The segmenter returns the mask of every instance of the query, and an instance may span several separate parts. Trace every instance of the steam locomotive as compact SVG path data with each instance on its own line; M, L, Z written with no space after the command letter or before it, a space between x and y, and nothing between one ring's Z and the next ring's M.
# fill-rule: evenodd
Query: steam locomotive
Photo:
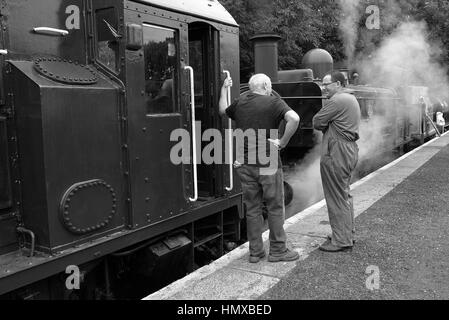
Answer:
M3 0L0 9L1 78L0 95L0 299L85 299L140 298L223 254L225 244L239 241L241 236L240 222L243 217L241 188L230 165L174 164L169 155L177 141L171 141L171 132L181 128L195 136L211 128L225 132L230 123L219 116L217 107L221 85L228 72L239 83L239 31L237 23L216 0L188 0L178 1L144 0L135 1L121 0ZM193 137L191 158L201 147ZM230 97L238 97L238 89L233 87Z
M247 87L239 88L239 31L237 23L216 0L43 0L31 2L26 0L3 0L0 5L0 208L0 299L89 299L140 298L222 255L242 239L244 209L241 188L230 161L225 164L205 164L194 160L204 145L196 139L209 129L218 129L224 136L233 123L219 116L218 103L221 86L225 76L231 75L235 83L228 95L229 100L237 98ZM323 101L320 79L334 68L332 57L321 49L312 50L304 58L304 70L278 71L276 35L255 36L255 70L271 76L275 93L284 99L301 117L301 124L283 156L317 145L311 118L321 109ZM428 104L423 100L425 88L405 88L402 92L365 86L349 86L360 102L365 121L371 121L378 115L388 113L390 122L383 127L387 149L405 146L414 141L421 141L436 133L428 118ZM171 134L180 128L191 135L191 164L174 164L170 156L176 142ZM403 113L400 104L410 104L412 112ZM287 189L287 204L293 196Z

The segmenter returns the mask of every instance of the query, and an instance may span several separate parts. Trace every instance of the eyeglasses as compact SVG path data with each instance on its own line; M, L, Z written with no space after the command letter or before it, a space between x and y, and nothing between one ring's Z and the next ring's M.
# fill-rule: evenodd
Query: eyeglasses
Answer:
M326 87L334 83L337 83L339 81L336 81L328 83L323 83L323 86Z

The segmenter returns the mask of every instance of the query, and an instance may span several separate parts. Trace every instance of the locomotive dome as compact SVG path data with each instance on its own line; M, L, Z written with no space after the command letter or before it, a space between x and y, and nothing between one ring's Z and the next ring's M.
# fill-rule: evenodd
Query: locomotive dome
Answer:
M200 17L209 19L235 26L238 26L237 22L234 19L226 9L220 4L218 0L169 0L171 1L163 0L140 0L143 2L165 8L169 8L183 13L186 13Z
M325 75L333 70L333 65L334 61L330 53L323 49L313 49L307 53L303 58L302 62L303 68L308 69L312 69L315 75L318 79L322 79Z

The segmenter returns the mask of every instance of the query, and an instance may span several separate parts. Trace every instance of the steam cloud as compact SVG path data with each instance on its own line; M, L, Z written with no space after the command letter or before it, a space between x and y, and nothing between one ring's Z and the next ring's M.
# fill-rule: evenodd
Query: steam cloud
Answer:
M382 28L386 27L397 26L394 32L381 43L378 49L368 54L364 51L356 57L355 49L358 38L358 23L361 17L359 9L359 0L340 0L340 4L343 11L340 26L350 67L356 67L361 77L361 81L372 87L396 89L403 87L407 104L398 103L394 104L390 101L376 101L375 110L369 119L362 122L360 130L361 138L358 143L360 149L359 158L359 172L363 173L368 167L375 169L393 159L393 154L384 154L382 159L372 160L382 150L391 150L396 142L392 139L397 128L392 111L397 115L408 116L413 113L412 106L417 104L421 95L431 95L441 96L449 92L449 83L447 68L438 63L438 59L442 52L439 44L429 41L426 22L410 21L410 17L402 14L396 0L388 0L384 2L387 6L381 13ZM291 176L286 179L294 187L295 197L294 202L302 201L308 205L323 199L323 194L319 170L320 150L317 146L306 157ZM412 131L413 125L420 126L412 121ZM406 108L401 110L395 109L399 107ZM376 113L377 109L385 112Z
M301 161L293 170L289 171L286 177L286 181L290 183L293 189L294 194L294 198L291 205L295 210L304 209L323 199L324 197L320 173L320 167L321 145L322 134L317 131L317 144ZM301 204L301 208L297 207ZM297 212L292 213L296 214Z
M384 8L381 12L381 28L387 28L396 27L389 37L385 38L377 49L369 54L363 52L355 59L354 64L362 78L362 82L374 87L389 88L401 91L405 103L394 103L390 101L378 101L374 108L386 111L380 114L375 112L368 122L362 124L361 131L361 139L359 143L361 161L367 160L378 152L394 145L395 141L390 141L398 125L391 120L395 117L410 117L411 125L410 130L419 132L419 115L420 111L416 106L422 96L438 96L449 91L449 81L446 68L437 62L442 53L440 44L429 40L427 24L423 21L412 21L410 17L401 11L400 1L392 0L386 0ZM425 101L430 107L431 101L425 97ZM360 18L355 12L355 18ZM347 50L352 49L351 44Z
M410 117L411 124L410 131L419 132L419 117L420 110L416 107L419 103L421 96L425 96L425 101L430 108L431 102L428 97L441 95L448 92L449 87L448 83L447 70L437 62L441 54L441 50L438 44L429 42L426 22L404 22L399 24L396 30L386 39L382 43L379 49L366 58L360 59L357 63L357 68L362 76L362 80L372 86L396 89L401 89L406 102L382 106L386 111L383 116L379 115L369 121L367 130L362 130L359 146L363 152L361 159L365 159L378 150L380 146L388 146L389 141L381 140L385 137L389 137L384 132L394 129L397 124L391 122L390 118L398 115Z
M360 15L359 6L360 0L340 0L339 3L342 13L341 15L339 28L340 28L342 39L345 45L345 49L347 58L349 63L351 64L354 58L355 50L358 37L358 24L360 19Z
M366 82L376 86L395 88L403 86L424 86L429 87L430 92L443 92L447 91L449 87L448 83L447 70L437 62L437 58L443 53L437 43L430 43L427 36L428 32L426 22L406 22L400 24L390 37L383 41L380 48L368 58L362 59L357 63L357 67L361 72Z

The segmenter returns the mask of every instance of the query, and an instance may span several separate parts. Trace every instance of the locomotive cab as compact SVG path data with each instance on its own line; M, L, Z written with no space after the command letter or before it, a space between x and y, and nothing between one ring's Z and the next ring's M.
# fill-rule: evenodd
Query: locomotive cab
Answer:
M125 70L120 76L125 84L127 93L128 114L127 118L130 177L132 196L132 226L158 223L183 214L191 208L203 206L229 194L225 188L235 179L229 175L228 166L223 163L204 163L201 151L212 142L219 146L225 141L206 141L202 138L207 130L214 129L224 134L227 124L218 114L219 94L225 70L229 72L238 84L238 29L234 21L218 3L202 2L176 3L185 11L189 11L191 15L169 11L165 1L124 2L124 26L128 35L126 49L121 59ZM188 137L188 145L180 151L190 160L180 162L172 157L182 137ZM111 2L94 1L94 12L100 12ZM208 19L209 9L214 13L214 20ZM229 193L238 194L238 185ZM217 147L216 152L223 152L221 159L225 159L225 153Z

